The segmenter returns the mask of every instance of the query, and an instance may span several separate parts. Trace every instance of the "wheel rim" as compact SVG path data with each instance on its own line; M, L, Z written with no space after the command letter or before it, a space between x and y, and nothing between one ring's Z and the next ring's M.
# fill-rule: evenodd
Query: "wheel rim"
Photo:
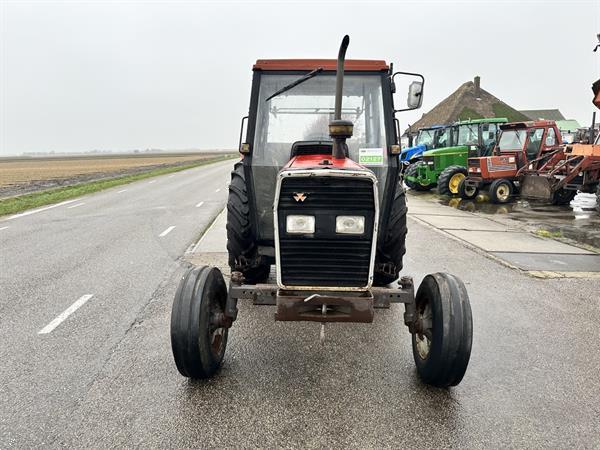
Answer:
M212 299L209 306L210 317L209 332L210 347L215 356L219 356L223 351L225 343L225 336L226 328L222 326L222 322L224 315L220 304L216 299Z
M462 173L457 173L450 178L449 183L449 188L450 192L454 194L458 193L458 188L460 184L460 183L465 177L466 176Z
M498 186L496 190L496 195L499 200L504 201L508 199L510 195L510 191L509 187L505 184L501 184L503 185Z
M422 329L415 334L416 349L420 358L424 360L428 358L430 352L432 339L432 311L430 302L427 302L423 307L418 309L418 319Z
M476 188L473 186L466 186L464 189L465 194L469 197L473 197L474 196L476 192Z

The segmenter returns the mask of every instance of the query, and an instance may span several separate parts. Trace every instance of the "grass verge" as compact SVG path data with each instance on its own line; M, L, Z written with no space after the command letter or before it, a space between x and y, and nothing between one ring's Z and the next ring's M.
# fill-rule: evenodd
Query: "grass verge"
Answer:
M94 181L77 185L61 187L0 200L0 216L18 213L30 209L52 204L110 188L144 179L166 174L177 172L204 165L231 159L238 155L228 155L226 156L221 156L179 166L160 168L141 173L103 180Z

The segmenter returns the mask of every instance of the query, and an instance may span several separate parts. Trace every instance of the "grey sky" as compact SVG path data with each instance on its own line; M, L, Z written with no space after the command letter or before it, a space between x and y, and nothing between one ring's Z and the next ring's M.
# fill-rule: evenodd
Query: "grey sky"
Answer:
M559 108L568 117L589 124L593 110L590 85L600 77L600 52L592 53L600 27L600 0L548 2L346 2L338 3L310 2L213 3L197 2L0 2L1 27L0 92L0 156L28 151L128 150L138 148L235 148L241 118L248 110L252 63L258 58L307 57L335 57L343 33L352 36L347 58L376 58L394 62L396 69L421 72L427 77L423 110L398 115L403 128L475 75L481 75L482 87L517 109Z

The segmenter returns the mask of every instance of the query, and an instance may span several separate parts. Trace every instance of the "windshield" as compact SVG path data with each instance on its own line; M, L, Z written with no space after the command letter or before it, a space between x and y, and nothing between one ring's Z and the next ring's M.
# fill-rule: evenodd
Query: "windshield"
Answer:
M256 163L282 167L289 160L292 143L299 141L330 140L328 128L329 122L333 119L335 94L335 74L321 74L267 101L264 100L281 88L298 79L299 75L278 75L262 74L261 80L253 154ZM347 75L344 80L342 119L352 121L354 125L353 136L347 141L351 158L358 161L358 148L386 148L381 81L379 76Z
M434 135L435 131L433 130L420 130L416 141L416 145L424 145L428 147L428 148L431 147L434 140Z
M450 142L451 134L451 127L436 130L435 137L433 145L433 148L442 148L451 146L451 140Z
M526 133L526 129L521 129L519 130L506 130L502 131L499 141L498 145L498 149L501 151L522 150L525 141Z
M456 144L460 146L469 145L479 145L478 132L478 128L479 130L478 124L471 124L469 125L460 125L458 131L458 144Z
M272 239L274 233L272 211L277 174L290 159L292 144L298 141L330 141L328 126L334 115L335 93L335 73L322 73L266 101L272 94L302 77L302 74L277 74L261 73L257 106L255 131L252 152L253 180L259 235L259 239ZM382 83L381 74L372 75L347 73L344 78L342 106L342 119L351 121L354 125L353 136L347 140L350 158L358 162L360 154L372 154L381 155L375 162L365 163L376 175L380 186L385 186L388 162L388 157L385 127ZM379 189L380 202L385 189Z

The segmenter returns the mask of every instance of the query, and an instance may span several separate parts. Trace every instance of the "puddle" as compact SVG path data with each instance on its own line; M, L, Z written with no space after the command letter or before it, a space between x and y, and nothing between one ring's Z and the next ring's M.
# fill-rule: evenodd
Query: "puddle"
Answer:
M502 205L493 204L489 202L489 198L486 193L481 194L474 200L463 200L459 198L450 198L437 195L434 191L420 193L410 192L422 199L434 200L441 204L453 207L460 210L488 215L503 215L508 218L520 221L537 228L553 231L560 231L563 236L596 247L600 248L600 214L596 209L596 194L579 193L570 204L565 206L556 206L541 202L530 200L517 199L510 203Z

